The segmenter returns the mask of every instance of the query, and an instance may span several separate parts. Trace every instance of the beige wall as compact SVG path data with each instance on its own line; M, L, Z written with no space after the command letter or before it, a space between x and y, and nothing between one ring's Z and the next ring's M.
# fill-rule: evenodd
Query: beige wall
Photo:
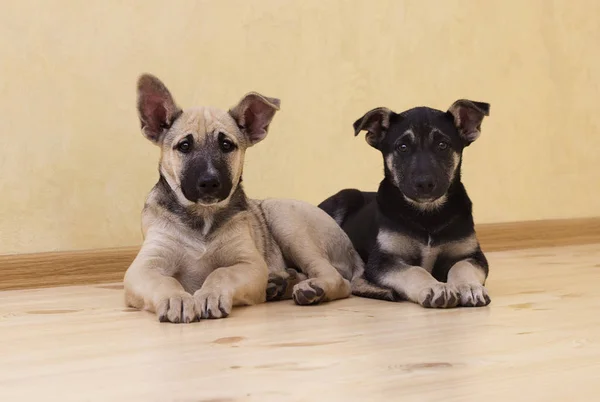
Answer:
M492 116L484 123L482 138L467 151L463 174L474 203L478 223L600 215L600 53L600 1L420 1L307 1L283 0L233 1L152 1L7 0L0 3L0 253L97 248L132 245L140 243L139 214L146 194L157 178L157 150L141 136L135 110L135 79L144 70L162 77L183 107L201 104L228 107L249 89L282 98L282 112L277 116L267 140L249 151L245 176L246 191L253 197L281 196L299 198L315 203L344 186L375 189L383 172L380 156L361 139L353 139L351 123L370 108L384 105L398 111L421 104L444 109L461 96L492 103Z

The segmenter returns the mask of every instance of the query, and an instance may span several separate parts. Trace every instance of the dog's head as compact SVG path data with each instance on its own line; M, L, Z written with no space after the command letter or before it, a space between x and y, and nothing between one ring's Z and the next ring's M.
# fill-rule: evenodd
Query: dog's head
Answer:
M377 108L368 112L354 123L355 136L363 130L367 131L366 140L369 144L382 152L385 166L385 175L401 192L408 201L421 207L436 206L444 202L446 194L452 182L460 177L460 167L463 149L477 139L480 134L481 124L484 117L489 115L490 104L465 100L458 100L445 112L425 107L417 107L398 114L386 108Z
M246 94L240 102L228 111L206 107L182 110L178 107L166 86L156 77L146 74L139 78L137 87L138 95L137 106L143 134L151 141L161 147L160 171L183 204L214 205L228 199L241 181L245 150L265 138L270 124L280 104L280 100L253 93Z

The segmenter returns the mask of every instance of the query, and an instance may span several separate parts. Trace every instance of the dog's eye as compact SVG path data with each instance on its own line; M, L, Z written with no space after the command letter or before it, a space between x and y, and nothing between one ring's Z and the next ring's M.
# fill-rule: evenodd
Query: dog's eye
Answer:
M406 152L408 149L408 145L404 143L402 143L398 145L397 148L400 152Z
M233 142L226 138L224 138L220 140L220 147L223 152L228 153L234 150L235 146L235 145Z
M446 142L442 141L438 143L438 149L442 151L447 149L449 146L450 145Z
M177 145L177 149L181 152L184 153L188 153L191 149L191 143L188 139L184 140Z

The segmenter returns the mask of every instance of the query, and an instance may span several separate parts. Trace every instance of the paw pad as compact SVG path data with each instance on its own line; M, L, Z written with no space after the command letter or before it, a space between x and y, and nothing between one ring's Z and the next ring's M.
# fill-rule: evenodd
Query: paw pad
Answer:
M307 283L306 286L298 287L294 290L293 294L293 298L296 304L303 305L307 305L316 304L320 302L323 298L325 294L324 290L320 287L311 283Z

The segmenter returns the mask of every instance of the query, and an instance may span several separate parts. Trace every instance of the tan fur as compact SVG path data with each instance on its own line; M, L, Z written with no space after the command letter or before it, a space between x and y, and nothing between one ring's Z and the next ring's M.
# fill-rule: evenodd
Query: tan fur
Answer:
M454 307L458 300L456 291L468 289L472 299L481 298L482 301L484 296L483 282L484 276L480 268L465 261L461 261L451 268L447 284L438 282L431 274L436 259L442 254L450 258L458 258L469 255L477 249L478 243L475 235L456 241L449 242L436 246L422 243L412 237L395 232L380 230L377 241L382 250L390 254L403 255L418 254L422 256L420 266L416 267L405 267L395 272L390 272L384 280L388 286L411 301L421 304L425 303L429 295L435 300L441 297L440 302L443 307ZM472 288L475 293L471 293Z
M397 232L392 231L380 230L377 236L377 242L383 251L393 254L406 254L418 252L422 245L410 236L407 236Z
M484 286L486 278L485 274L479 267L468 260L463 260L456 263L450 270L448 274L448 283L454 285L458 290L460 294L460 301L461 305L469 306L484 305L489 304L489 296Z
M129 306L154 312L164 321L177 322L190 322L200 318L220 318L229 315L233 306L248 305L264 302L266 298L268 278L283 278L280 298L293 297L299 305L348 297L350 293L350 279L362 273L362 263L347 236L331 217L317 207L300 201L286 200L247 200L245 209L234 213L225 222L215 223L215 216L229 207L232 195L240 183L245 151L252 143L243 132L242 122L234 120L235 112L244 117L244 104L250 96L261 96L257 94L249 94L230 112L212 108L197 108L183 111L160 140L161 149L160 170L178 202L189 214L203 219L204 227L200 230L191 227L177 212L165 207L161 202L165 190L155 187L149 195L142 216L144 240L141 250L125 274L125 299ZM184 137L191 133L198 147L221 132L238 147L237 151L228 158L233 185L229 198L215 204L205 205L187 200L181 191L180 174L182 167L182 157L173 147ZM158 143L156 132L143 127L144 133ZM277 110L279 101L264 97ZM304 274L289 269L287 262L301 270ZM167 110L177 111L175 106L170 105ZM166 91L161 82L157 87Z
M421 265L427 272L431 272L434 263L438 256L443 254L451 258L461 257L470 254L477 249L478 245L477 238L473 235L461 240L449 242L436 246L422 243L412 237L396 232L380 230L377 237L377 241L382 250L391 254L414 254L418 253L422 255Z
M389 272L382 278L382 282L385 286L389 287L408 300L419 304L425 307L438 307L447 308L456 306L459 299L458 290L451 284L439 282L427 271L423 267L411 266L398 270L394 270Z
M429 202L418 202L411 199L403 195L404 199L409 203L415 207L424 211L433 211L438 209L446 203L447 199L447 195L445 193L443 196L433 201Z
M184 301L193 295L198 306L210 304L217 308L211 311L217 316L230 313L232 305L255 304L264 301L268 269L258 245L253 241L259 226L252 213L242 212L226 223L211 240L185 226L179 219L168 211L154 205L144 209L143 223L149 222L150 226L145 228L145 239L141 250L125 275L125 290L128 304L160 314L160 308L166 301L175 297L182 297ZM224 302L223 313L218 308L219 297Z

